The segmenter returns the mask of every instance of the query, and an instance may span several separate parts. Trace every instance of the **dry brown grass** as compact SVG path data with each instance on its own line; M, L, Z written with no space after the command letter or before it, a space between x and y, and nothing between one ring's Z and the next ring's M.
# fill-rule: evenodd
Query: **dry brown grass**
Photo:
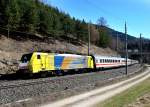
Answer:
M83 54L87 54L87 50L88 48L86 44L81 45L83 46L77 45L73 45L75 44L68 43L64 41L60 41L56 40L56 41L52 43L52 42L47 43L43 41L44 42L38 41L39 42L31 40L19 41L9 38L6 37L1 35L0 40L0 73L4 70L3 69L7 68L8 65L4 65L1 61L5 60L8 61L16 60L17 61L21 58L22 54L31 52L41 50L49 50L53 52L63 51L65 52L69 51L74 53L74 52ZM91 53L94 54L104 55L113 56L117 53L109 48L105 48L105 49L97 47L98 46L91 45ZM53 41L52 39L51 41Z

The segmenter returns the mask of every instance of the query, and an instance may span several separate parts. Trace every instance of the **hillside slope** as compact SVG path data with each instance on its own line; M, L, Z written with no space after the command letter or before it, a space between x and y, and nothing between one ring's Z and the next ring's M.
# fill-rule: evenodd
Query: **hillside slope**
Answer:
M7 36L1 35L0 36L0 74L11 73L16 71L17 69L18 63L20 59L23 54L35 51L39 51L43 50L48 51L46 50L53 52L63 53L67 52L76 53L87 54L87 48L88 50L87 44L77 44L69 43L63 40L56 40L56 41L52 38L50 38L45 41L33 40L29 39L25 40L18 40L10 38L5 37ZM91 54L97 54L102 55L115 56L116 54L117 53L109 48L101 48L94 46L96 45L91 45Z

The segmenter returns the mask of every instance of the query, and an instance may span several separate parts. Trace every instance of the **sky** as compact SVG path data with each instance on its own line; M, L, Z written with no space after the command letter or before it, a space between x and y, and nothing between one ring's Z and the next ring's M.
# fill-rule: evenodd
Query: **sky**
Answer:
M143 37L148 38L150 39L150 0L42 0L46 3L54 7L56 7L60 10L66 13L70 14L71 17L74 17L81 20L84 19L88 22L90 21L93 23L97 23L98 18L103 17L107 20L107 23L109 27L117 31L124 32L124 26L126 21L127 25L127 30L128 34L133 35L131 36L139 37L140 33L141 33Z

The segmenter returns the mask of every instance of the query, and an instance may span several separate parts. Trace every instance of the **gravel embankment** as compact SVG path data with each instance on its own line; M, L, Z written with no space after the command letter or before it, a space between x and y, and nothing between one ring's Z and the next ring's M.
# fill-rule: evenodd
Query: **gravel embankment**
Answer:
M44 97L45 98L41 101L44 102L45 102L45 100L53 101L56 100L69 96L81 93L101 86L104 85L104 81L108 80L109 78L113 78L118 76L125 75L125 68L117 68L119 69L115 69L98 72L86 73L82 74L70 75L58 77L51 77L35 79L21 80L22 79L16 80L8 80L3 78L3 80L0 80L0 104L4 104L13 102L24 99L34 97L36 100L36 96L38 98L37 101L37 103L41 103L42 102L38 100L40 99ZM47 81L49 82L39 84L26 86L20 87L11 88L7 89L1 89L2 85L3 86L11 85L28 83L35 82L40 82L43 81ZM133 65L135 66L130 66L129 69L128 73L131 73L137 71L140 67L140 65Z

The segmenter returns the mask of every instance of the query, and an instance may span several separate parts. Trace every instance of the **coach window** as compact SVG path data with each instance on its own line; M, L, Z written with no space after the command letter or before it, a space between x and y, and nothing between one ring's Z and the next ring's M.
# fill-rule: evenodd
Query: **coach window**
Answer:
M98 60L96 60L96 63L98 63Z
M100 59L100 63L102 63L102 59Z
M41 56L39 55L37 55L37 59L41 59Z

